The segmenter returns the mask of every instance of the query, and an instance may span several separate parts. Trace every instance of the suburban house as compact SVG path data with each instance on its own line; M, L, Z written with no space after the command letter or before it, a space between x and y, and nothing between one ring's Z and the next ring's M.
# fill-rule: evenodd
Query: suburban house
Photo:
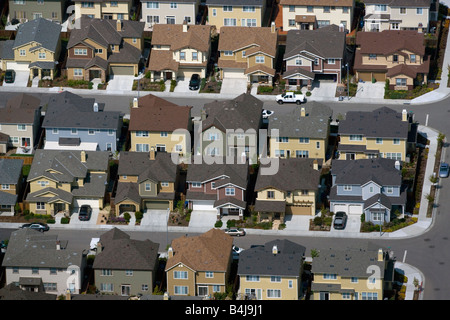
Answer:
M386 30L416 30L420 32L429 32L429 23L431 16L431 8L432 0L418 0L414 1L396 0L363 0L365 6L364 27L364 31L378 32Z
M14 215L15 211L15 206L18 200L18 197L22 190L22 172L23 160L19 159L12 159L2 158L0 161L0 215Z
M192 107L188 106L180 106L159 97L149 94L138 99L134 98L133 105L130 110L130 120L128 130L130 134L130 151L143 152L149 152L152 148L157 152L164 152L177 153L181 155L191 154L191 138L190 133L192 129L191 111Z
M25 228L12 232L9 240L8 247L1 266L5 268L6 284L13 284L19 287L23 290L49 293L57 295L66 294L67 290L73 293L80 293L82 283L86 264L86 255L80 251L71 249L69 241L65 240L60 240L57 235L53 235L43 234L36 230Z
M169 0L140 0L141 6L141 20L139 21L145 22L145 31L152 31L155 24L181 24L185 23L191 25L195 25L197 21L197 17L201 0L181 0L176 2Z
M345 250L329 249L320 250L320 254L313 258L312 265L313 280L311 287L312 294L311 297L314 300L383 300L384 296L384 291L392 289L392 285L394 274L394 262L389 256L388 252L380 247L378 250L368 245L367 248L345 248Z
M94 98L84 98L73 93L64 91L64 92L54 95L49 99L42 127L45 131L46 139L44 149L55 150L65 150L106 151L115 152L118 148L118 141L121 135L122 121L120 112L112 111L104 111L104 103L97 103Z
M52 79L54 78L60 54L61 46L60 36L62 28L60 24L42 18L38 18L22 24L18 27L16 36L14 40L7 40L2 49L2 63L1 70L12 69L17 72L22 71L28 71L30 81L35 77L42 79L45 77Z
M321 173L321 162L315 159L297 158L292 158L288 159L279 159L278 173L270 175L262 175L259 170L254 190L256 194L255 204L253 209L258 215L258 221L267 221L285 223L286 215L301 215L314 216L316 212L317 203L319 199L319 188Z
M354 67L358 81L389 81L389 89L394 90L411 90L417 85L426 84L430 67L430 57L426 54L424 40L424 33L410 30L387 30L379 32L358 32L356 36L356 49Z
M68 54L66 64L67 74L68 80L84 80L89 81L95 78L99 78L104 82L108 81L109 76L120 75L128 75L133 76L138 74L143 65L143 59L142 52L144 47L143 36L144 23L139 21L83 18L80 20L81 28L72 30L70 36L67 46Z
M187 187L186 198L190 209L202 211L213 211L219 220L223 215L238 215L242 220L247 203L247 191L249 175L248 162L230 164L225 162L222 164L210 164L206 163L198 164L190 164L188 170L186 178Z
M8 142L4 147L8 148L17 148L17 152L29 153L33 152L33 148L38 144L38 134L40 126L41 108L41 103L40 99L32 95L20 93L7 100L4 108L0 108L0 133L1 133L7 136ZM8 152L5 149L3 153Z
M400 162L396 160L380 158L373 159L349 160L337 160L332 162L331 174L332 180L332 185L329 196L330 206L330 211L335 213L339 211L343 211L348 215L365 216L365 221L375 224L381 224L392 221L392 217L399 216L405 213L406 201L406 189L402 183L402 176Z
M246 79L247 83L260 82L271 84L276 71L275 66L277 55L277 31L273 22L271 27L256 27L252 28L246 27L222 27L220 31L218 49L219 53L218 66L220 69L220 77L223 79L231 78Z
M179 78L189 80L192 74L199 74L201 78L206 78L207 66L211 51L211 37L212 27L203 25L192 25L184 23L182 24L157 24L153 26L152 41L152 47L148 69L151 73L150 78L152 81L165 80L178 80Z
M344 120L340 120L338 129L339 141L337 158L340 160L347 160L364 159L380 157L403 161L407 161L410 152L414 151L416 142L418 125L414 121L414 117L412 113L408 113L405 108L401 113L387 107L382 107L372 111L348 111Z
M109 178L109 152L97 151L72 151L46 150L38 149L33 160L27 180L29 184L30 190L26 198L26 203L28 203L30 212L38 214L44 214L55 215L60 212L67 214L71 214L74 208L78 208L85 204L90 205L92 209L97 210L104 207L104 198Z
M338 26L341 25L347 30L351 30L354 12L355 0L323 0L319 1L315 0L280 0L280 4L282 8L283 27L283 31L288 31L293 29L310 30L323 27L329 25L334 24Z
M342 77L342 71L345 66L345 33L337 25L330 25L322 28L311 30L291 30L287 32L286 49L283 59L285 66L285 70L282 74L282 79L286 80L286 85L295 85L300 87L307 85L310 91L313 80L333 80L340 84Z
M224 293L230 276L232 260L232 251L233 239L222 230L214 228L198 236L184 236L173 240L169 249L168 258L165 269L167 282L167 293L171 296L212 296L216 293Z
M305 289L302 285L302 274L306 248L289 240L281 240L277 239L266 243L262 246L247 249L240 253L238 269L237 273L239 278L240 285L238 295L241 299L262 300L299 300L303 295Z
M245 154L246 157L250 164L256 163L258 158L259 153L263 151L259 146L259 130L262 126L262 112L263 102L249 94L244 93L231 100L215 101L205 104L202 111L200 125L194 129L202 132L194 132L195 135L200 135L201 138L198 144L194 145L195 155L224 157L225 156L233 156L241 158ZM266 142L264 139L263 143L265 148Z
M172 162L170 153L158 152L154 150L150 150L150 152L121 152L119 156L119 161L118 174L119 178L117 186L117 190L114 198L115 212L120 213L129 211L132 212L151 210L173 210L175 206L176 193L178 182L178 168L176 164Z
M113 1L107 0L90 0L84 1L78 0L74 0L75 10L75 19L79 19L85 17L100 19L119 20L131 20L132 16L136 12L132 10L133 6L133 0L117 0Z
M269 151L270 157L293 158L310 158L323 160L324 162L331 157L328 147L328 140L330 129L330 123L332 115L332 111L329 107L317 102L312 101L306 105L299 108L295 108L291 112L283 114L275 114L269 118L268 130L269 140Z
M60 23L64 22L65 16L66 16L65 9L67 2L66 0L8 0L9 8L9 13L7 22L11 24L15 18L21 23L36 19L41 18L55 22Z
M206 0L206 5L208 9L208 20L207 24L215 26L218 32L225 26L261 27L265 24L264 17L266 10L266 0Z
M93 268L96 288L102 293L126 296L134 296L140 294L151 294L155 283L156 273L158 269L158 254L159 244L148 240L139 240L131 239L129 235L117 228L114 228L101 235L97 247Z

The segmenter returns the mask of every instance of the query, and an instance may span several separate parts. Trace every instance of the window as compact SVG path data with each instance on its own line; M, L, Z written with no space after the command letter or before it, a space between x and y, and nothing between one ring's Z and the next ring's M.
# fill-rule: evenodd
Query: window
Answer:
M281 298L281 290L277 289L268 289L267 292L267 297L270 298Z
M316 148L319 149L320 149L320 143L318 140L316 143Z
M157 2L147 2L147 8L150 9L158 9L159 7L159 3Z
M378 300L378 293L374 292L362 292L361 294L362 300Z
M351 299L351 294L349 293L342 293L342 299L347 300Z
M112 143L106 143L106 151L112 151Z
M191 185L193 188L200 188L201 186L201 182L192 182Z
M423 13L423 8L417 8L416 13L418 15L422 15Z
M349 7L342 7L342 13L346 14L349 13Z
M208 139L206 140L213 141L219 140L219 133L208 133Z
M10 189L10 185L8 184L2 184L1 187L2 190L9 190Z
M182 52L181 50L180 55L180 60L186 60L185 52Z
M113 292L113 284L109 283L101 283L100 286L100 291L105 292Z
M246 275L246 281L249 282L259 282L260 278L259 276L253 275Z
M399 60L398 59L398 55L394 54L393 57L393 62L398 62Z
M285 150L275 150L275 156L278 157L284 157L285 155Z
M88 135L94 135L95 134L95 130L93 129L88 129Z
M256 11L255 6L243 6L243 12L254 12Z
M309 158L309 151L305 150L296 150L296 157L299 158Z
M237 21L236 18L224 18L224 26L235 26L237 25Z
M319 60L320 59L316 58L314 60L314 65L318 66L319 64Z
M49 291L57 291L57 283L43 283L44 289L46 292Z
M356 277L351 277L351 283L358 283L358 278Z
M82 49L84 48L75 48L74 50L74 54L77 55L87 55L87 50L86 48Z
M176 145L175 146L175 151L178 152L182 152L183 150L183 149L182 145L178 144Z
M392 194L394 189L393 186L389 186L385 187L385 189L386 193L391 194Z
M149 135L148 131L136 131L136 137L148 137L148 133Z
M19 55L22 56L26 56L26 50L24 49L20 49L19 51Z
M337 275L335 274L323 274L323 279L331 280L335 280L337 279Z
M397 153L393 152L395 153L386 153L384 154L385 158L397 160L402 160L401 158L402 154L401 153Z
M256 21L258 20L254 19L242 19L242 26L255 27L257 26L257 22Z
M400 10L400 14L406 14L406 8L405 7L401 7Z
M234 196L235 194L235 188L226 188L225 191L225 195L228 196Z
M17 125L17 130L20 131L26 131L26 125L22 124L18 124L20 125Z
M288 288L291 289L293 288L293 280L288 280Z
M274 191L267 191L267 198L270 199L274 199L275 198Z
M163 137L168 137L168 132L162 131L161 130L160 136Z
M166 23L169 24L175 24L176 22L175 17L173 16L167 16L166 19Z
M37 202L36 205L36 209L39 210L45 210L45 203L43 202Z
M309 138L305 137L300 137L299 139L299 143L305 144L309 144Z
M396 78L396 85L399 86L406 86L407 84L407 79L405 78Z
M400 139L393 139L393 144L395 145L399 145L400 143Z
M263 56L256 56L255 61L257 63L264 63L265 61L265 57Z
M299 66L302 65L302 60L300 59L296 59L295 61L295 65Z
M376 144L383 144L383 138L376 138Z
M143 291L148 291L148 284L142 284L141 289Z
M46 53L44 52L39 52L38 55L38 59L46 59Z
M32 270L32 274L39 274L39 268L33 267L30 269Z
M133 276L133 270L125 270L125 275L128 276Z
M416 63L416 55L415 54L411 54L410 57L410 62L412 63Z
M82 2L81 5L82 8L92 8L94 7L94 3L92 2Z
M164 187L169 187L169 182L161 182L161 186Z
M13 267L12 273L14 274L18 274L19 272L19 268L17 267Z
M111 1L110 4L111 7L118 7L118 2L116 1Z
M25 4L25 0L14 0L14 4L18 4L23 5Z
M147 23L152 24L160 23L159 22L159 16L153 16L147 15Z
M391 25L391 29L394 30L399 30L400 29L399 24L400 23L392 23Z
M369 54L369 60L377 60L377 54Z
M77 129L76 128L72 128L71 130L71 134L77 134Z
M37 182L39 186L40 185L41 187L45 187L49 186L49 181L48 181L42 180L44 181L39 181Z
M295 27L296 25L295 19L289 19L288 21L288 25L291 27Z
M53 128L52 131L53 134L58 134L58 128Z
M232 6L223 6L223 11L226 12L232 12Z
M198 52L192 52L192 60L197 61L198 59Z
M208 271L206 272L205 273L205 277L208 278L214 278L214 272Z
M186 271L174 271L174 279L188 279L188 272Z
M385 5L375 5L375 11L380 11L384 12L387 11L387 6Z
M330 11L330 6L324 6L323 9L324 14L325 13L329 13Z
M188 293L188 287L186 286L176 286L175 285L174 290L175 295L187 295Z
M213 17L214 16L217 16L217 9L214 8L212 12Z
M224 56L232 56L233 54L233 52L231 51L224 51Z
M77 68L73 70L74 77L75 76L82 76L83 74L83 69Z
M151 183L145 183L145 191L151 191Z
M310 13L314 12L314 7L312 6L307 6L307 12Z
M280 143L280 142L283 143L287 143L289 142L289 138L287 137L278 137L277 136L276 141Z
M50 274L52 275L56 275L57 273L57 269L55 268L50 268Z
M384 215L384 213L380 212L371 212L372 221L383 221Z
M136 144L136 148L135 148L137 152L148 152L149 150L149 145L147 144Z
M335 64L335 59L331 58L332 59L327 59L327 63L330 64Z
M351 191L352 190L352 186L350 185L344 185L343 188L344 191Z
M110 269L102 269L101 272L101 276L112 276L113 274L112 275L112 270Z
M113 129L109 129L108 131L108 135L110 136L114 135L114 130Z
M273 282L277 282L277 283L281 282L281 277L279 276L271 276L271 280L269 281Z

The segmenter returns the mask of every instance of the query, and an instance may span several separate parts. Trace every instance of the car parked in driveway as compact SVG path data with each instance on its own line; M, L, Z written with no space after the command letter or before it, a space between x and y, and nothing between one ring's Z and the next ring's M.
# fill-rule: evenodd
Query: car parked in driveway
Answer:
M79 220L82 221L89 221L92 213L92 208L88 205L83 205L80 207L79 214Z
M49 230L49 226L47 224L38 222L34 222L32 223L28 223L24 224L19 228L23 229L28 228L36 230L42 232L47 231Z
M9 69L7 71L6 69L4 80L7 83L14 83L16 74L15 70Z
M200 86L200 80L201 82L200 75L198 74L192 74L189 84L189 89L192 90L198 90Z
M336 212L334 220L334 228L337 229L341 229L339 230L345 229L346 224L347 220L347 216L345 212L339 211L337 212Z
M439 177L441 178L445 178L449 177L449 164L445 163L441 163L439 169Z
M245 231L245 230L238 228L227 228L229 229L225 229L225 233L230 235L233 236L244 236L246 234Z

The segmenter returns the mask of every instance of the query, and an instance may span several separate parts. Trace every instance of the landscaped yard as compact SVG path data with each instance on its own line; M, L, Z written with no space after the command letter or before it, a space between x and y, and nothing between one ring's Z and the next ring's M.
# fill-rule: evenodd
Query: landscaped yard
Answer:
M38 87L70 87L80 89L92 89L93 87L93 83L88 81L82 80L68 80L67 77L57 77L59 78L55 78L52 80L41 80L40 79Z

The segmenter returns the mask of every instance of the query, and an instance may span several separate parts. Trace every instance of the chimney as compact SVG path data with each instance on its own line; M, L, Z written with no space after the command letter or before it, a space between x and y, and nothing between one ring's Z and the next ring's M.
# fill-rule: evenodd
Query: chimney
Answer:
M272 248L272 252L274 255L278 254L278 250L277 245L274 245Z
M122 21L118 19L116 22L116 27L117 31L122 31Z
M201 121L207 120L206 119L207 115L205 110L203 109L202 108L201 115Z
M66 291L66 295L65 296L66 300L71 300L71 292L68 288Z
M133 100L133 108L138 108L138 100L139 99L135 98Z
M345 30L344 26L341 22L341 24L339 24L339 32L344 32Z
M168 252L168 258L172 258L174 256L173 249L172 247L169 247Z
M378 251L378 261L383 261L383 255L384 257L382 249L380 248Z
M319 168L318 167L318 163L317 159L314 159L313 162L313 168L314 170L318 170Z
M407 121L408 117L407 116L407 111L408 110L404 109L402 111L402 121Z
M168 292L164 292L164 298L162 299L166 300L169 300L169 297Z
M56 242L56 250L61 250L61 245L59 240L57 241Z
M188 30L188 25L186 21L184 21L182 26L182 30L183 32L187 32Z
M400 170L400 161L396 160L395 163L395 168L398 170Z
M271 33L275 33L276 32L276 28L275 23L276 22L272 21L271 26Z
M153 147L151 147L149 154L149 159L151 160L155 160L155 153L156 155L155 148Z
M305 117L306 116L306 112L305 107L301 107L301 117Z
M81 161L82 163L86 163L87 155L86 157L86 153L83 149L81 152Z
M94 112L98 112L99 111L98 108L98 103L95 102L93 105L93 110Z
M96 254L98 254L102 252L102 245L100 241L98 242L97 243L97 247Z

